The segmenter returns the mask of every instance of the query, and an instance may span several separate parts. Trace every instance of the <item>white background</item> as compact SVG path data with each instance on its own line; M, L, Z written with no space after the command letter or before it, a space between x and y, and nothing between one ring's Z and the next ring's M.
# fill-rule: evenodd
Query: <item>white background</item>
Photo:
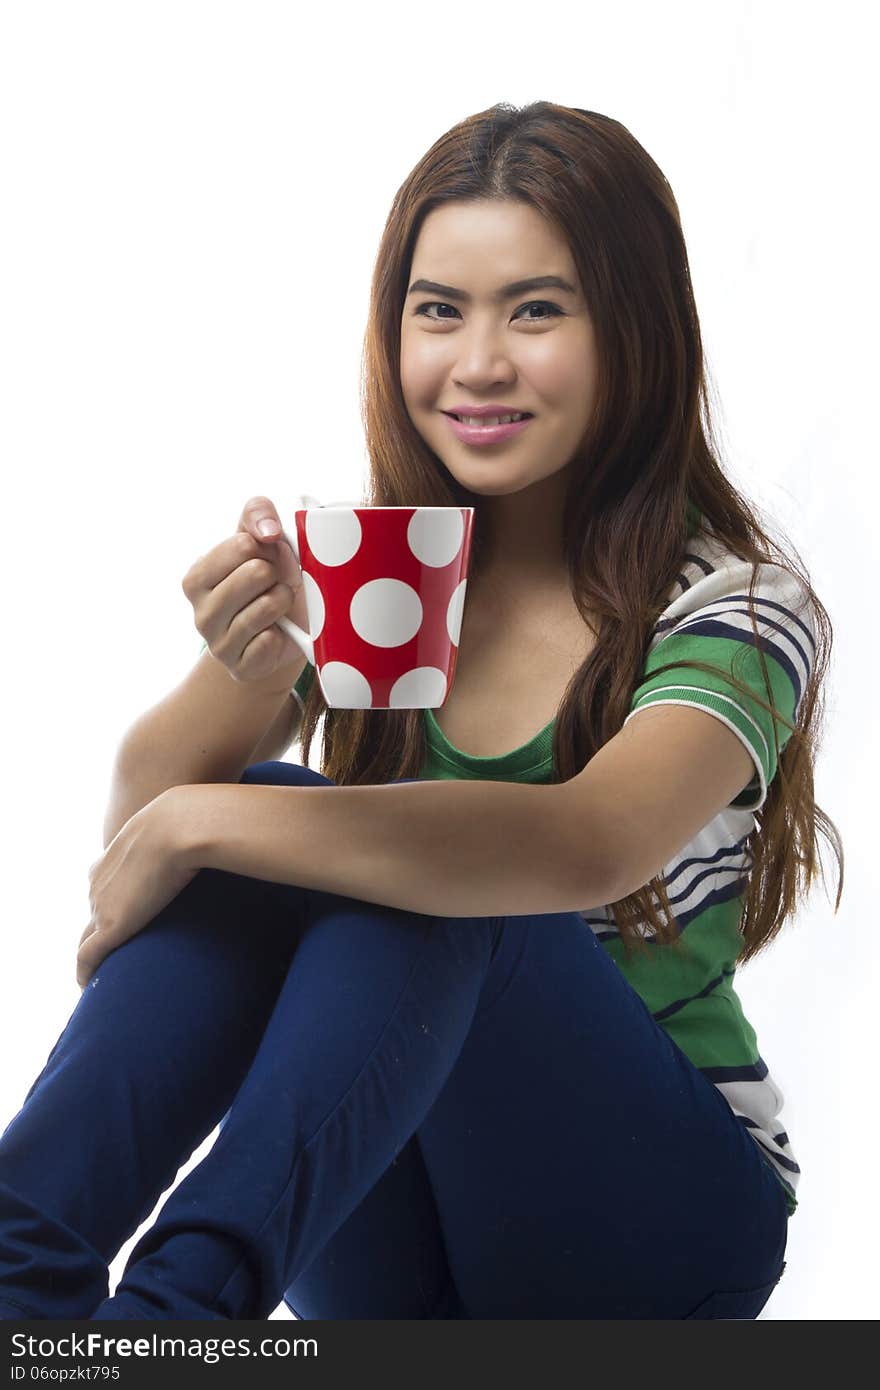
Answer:
M784 1121L803 1172L783 1277L763 1318L854 1319L876 1317L874 1164L877 1138L871 980L878 958L869 793L877 766L877 723L865 695L877 686L876 644L868 620L868 587L875 557L874 512L877 297L869 206L877 128L863 6L764 3L564 4L346 9L271 3L41 3L6 3L0 19L0 365L3 514L4 901L0 1014L0 1129L13 1116L76 1002L75 947L89 917L87 867L97 857L114 750L130 723L184 678L201 646L180 581L194 559L233 531L246 498L264 492L287 510L301 489L328 501L359 495L367 467L356 392L372 262L394 192L426 149L455 122L498 101L548 100L597 110L622 120L664 170L680 205L730 474L797 545L836 627L826 731L816 769L816 799L844 834L848 880L837 917L819 886L768 953L737 973L738 991L786 1102ZM129 1247L110 1270L113 1287Z

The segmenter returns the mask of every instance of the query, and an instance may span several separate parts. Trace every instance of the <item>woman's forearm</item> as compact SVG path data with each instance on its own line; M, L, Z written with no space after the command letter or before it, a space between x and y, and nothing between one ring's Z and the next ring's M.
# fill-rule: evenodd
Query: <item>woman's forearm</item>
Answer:
M124 736L114 761L104 825L104 848L132 815L168 788L184 784L235 781L250 762L280 757L294 739L301 718L298 704L286 689L271 689L271 683L237 683L210 653L204 653L182 682L162 700L139 717Z
M428 781L374 786L293 788L250 784L179 787L190 863L252 877L327 891L383 905L435 916L498 916L565 912L603 901L598 865L590 865L590 831L581 824L575 846L572 827L562 822L562 784L539 785L476 781Z

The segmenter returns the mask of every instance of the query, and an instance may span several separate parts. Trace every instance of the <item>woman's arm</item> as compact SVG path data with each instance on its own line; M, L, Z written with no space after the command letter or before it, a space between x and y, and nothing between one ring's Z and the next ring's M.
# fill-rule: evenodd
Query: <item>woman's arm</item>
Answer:
M181 851L187 862L281 883L296 884L430 915L457 916L548 914L613 903L645 884L746 787L754 764L740 739L722 722L700 709L663 705L642 712L600 749L579 775L565 783L540 785L481 781L430 781L374 786L292 788L260 785L192 786L176 789L179 833L187 840Z
M140 716L124 736L115 759L102 839L105 849L129 818L168 788L183 784L237 781L249 763L279 756L290 744L299 725L299 707L287 688L279 689L270 682L237 683L222 664L206 650L180 684L153 707Z
M576 828L562 823L563 786L451 780L369 786L292 788L251 784L178 787L173 793L176 823L185 840L180 853L192 865L321 890L433 916L485 916L559 913L606 901L607 868L591 849L597 841L585 816Z

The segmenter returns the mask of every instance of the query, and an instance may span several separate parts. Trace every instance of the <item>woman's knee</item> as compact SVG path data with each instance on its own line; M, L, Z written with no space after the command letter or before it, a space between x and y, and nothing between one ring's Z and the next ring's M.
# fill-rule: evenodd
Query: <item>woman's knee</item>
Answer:
M240 784L282 785L289 786L324 785L336 785L320 773L300 764L283 761L275 761L269 760L250 765L246 768L239 780Z

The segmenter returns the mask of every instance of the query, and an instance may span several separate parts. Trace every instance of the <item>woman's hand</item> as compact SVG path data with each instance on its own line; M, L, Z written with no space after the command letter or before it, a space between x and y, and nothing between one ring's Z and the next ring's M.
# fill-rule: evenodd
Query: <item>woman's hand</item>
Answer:
M199 870L188 847L185 788L175 786L160 794L128 820L89 871L92 918L81 937L77 957L77 982L83 989L105 956L148 924L190 881Z
M276 621L285 615L307 631L309 626L303 577L295 553L283 535L279 514L269 498L258 496L247 501L234 534L195 561L181 582L184 593L193 607L195 624L215 659L225 665L233 681L279 691L289 690L302 667L302 652ZM258 528L267 521L273 528L266 538Z

